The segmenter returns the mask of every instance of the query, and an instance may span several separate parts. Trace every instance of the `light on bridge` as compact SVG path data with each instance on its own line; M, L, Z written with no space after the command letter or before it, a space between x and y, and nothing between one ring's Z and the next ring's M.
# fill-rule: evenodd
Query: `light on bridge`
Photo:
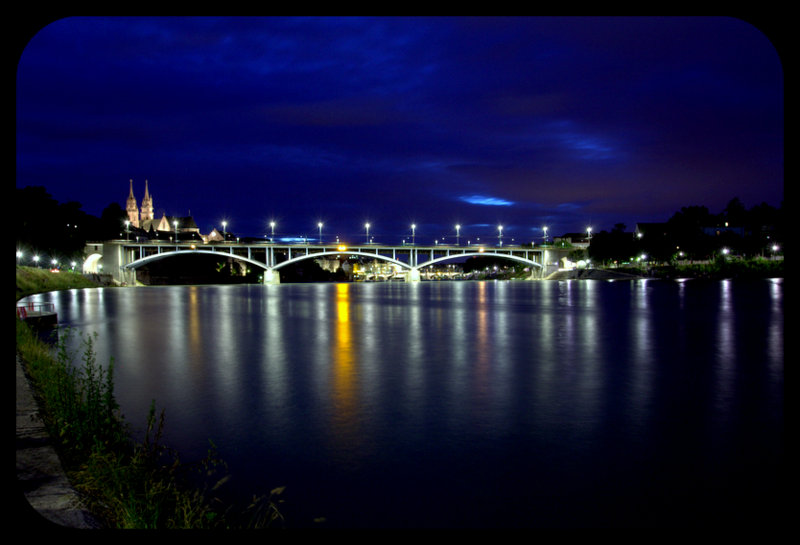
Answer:
M340 251L342 251L342 252L347 250L347 247L344 245L340 245L336 248Z

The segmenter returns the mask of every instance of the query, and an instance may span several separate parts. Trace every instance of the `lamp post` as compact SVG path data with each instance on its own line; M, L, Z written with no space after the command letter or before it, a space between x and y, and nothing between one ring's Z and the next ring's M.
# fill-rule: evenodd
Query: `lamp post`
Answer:
M129 231L130 221L128 220L125 221L126 233L126 241L130 240L129 239Z
M460 246L460 225L458 224L457 223L455 227L456 229L457 246Z
M33 258L33 260L37 267L38 269L38 265L39 259L40 259L38 255L34 255Z
M271 234L271 239L270 237L271 242L274 242L274 234L275 222L273 221L270 222Z
M322 230L323 224L322 222L318 222L319 234L319 243L322 244Z
M227 221L223 221L222 223L223 229L223 238L225 242L227 240L226 231Z
M412 224L411 226L412 230L412 245L415 245L415 232L416 224Z
M546 226L543 227L544 237L544 243L546 246L547 242L547 235L548 227Z
M369 223L365 223L366 235L366 241L368 245L370 242L369 236L369 232L370 224Z
M175 235L176 249L177 251L178 237L178 224L177 220L174 220L173 223L175 231Z
M499 246L503 247L502 246L502 231L503 227L504 226L500 225L498 227L498 236Z
M17 264L18 266L20 262L23 255L24 254L20 251L18 249L16 252Z

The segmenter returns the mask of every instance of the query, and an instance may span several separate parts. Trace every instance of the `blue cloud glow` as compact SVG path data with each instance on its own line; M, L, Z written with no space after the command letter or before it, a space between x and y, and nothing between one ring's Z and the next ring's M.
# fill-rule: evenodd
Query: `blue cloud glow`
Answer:
M512 201L510 201L498 198L480 195L471 195L467 196L461 196L460 200L473 204L481 205L486 206L510 206L514 204Z

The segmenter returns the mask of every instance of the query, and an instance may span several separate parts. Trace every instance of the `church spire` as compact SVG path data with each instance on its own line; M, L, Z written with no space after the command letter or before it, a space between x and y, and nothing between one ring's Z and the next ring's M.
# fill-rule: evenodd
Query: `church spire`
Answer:
M148 182L149 181L145 180L145 192L142 204L141 217L142 221L154 219L154 209L153 202L152 198L149 193Z
M130 183L130 188L129 195L127 200L126 211L128 215L128 219L133 227L139 227L139 211L135 197L133 191L132 183L133 183L131 178Z

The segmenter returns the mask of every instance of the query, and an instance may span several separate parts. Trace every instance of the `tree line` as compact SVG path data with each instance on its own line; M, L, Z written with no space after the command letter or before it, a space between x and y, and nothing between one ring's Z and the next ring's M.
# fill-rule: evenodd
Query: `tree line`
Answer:
M127 215L119 204L113 203L106 207L99 218L83 211L81 204L75 201L60 203L55 199L41 186L31 186L15 189L16 209L20 211L15 222L17 250L29 254L33 253L56 257L60 260L81 259L87 241L100 241L120 238L121 230Z
M745 257L768 257L777 253L782 254L782 244L784 240L784 210L783 203L777 208L764 202L747 209L738 197L732 199L720 213L712 214L706 206L693 206L683 207L664 223L644 224L635 232L626 232L625 225L618 222L611 231L603 231L593 236L588 251L589 256L594 262L613 263L623 263L642 258L648 261L663 262L702 260L712 259L723 252Z

